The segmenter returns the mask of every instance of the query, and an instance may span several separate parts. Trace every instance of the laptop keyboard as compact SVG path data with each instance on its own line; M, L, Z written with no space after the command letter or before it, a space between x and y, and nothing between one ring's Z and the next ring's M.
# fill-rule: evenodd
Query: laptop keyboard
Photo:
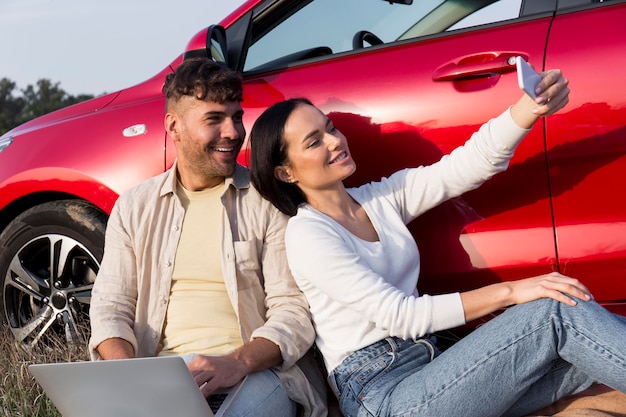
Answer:
M222 404L226 398L228 394L226 393L221 393L219 394L214 394L210 395L207 399L209 406L213 412L213 413L217 413L217 412Z

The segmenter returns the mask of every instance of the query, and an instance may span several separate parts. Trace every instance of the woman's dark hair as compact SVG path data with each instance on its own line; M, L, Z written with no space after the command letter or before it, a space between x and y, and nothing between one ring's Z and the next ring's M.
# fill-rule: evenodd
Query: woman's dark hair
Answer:
M250 145L251 149L250 162L251 181L260 194L267 199L280 211L290 216L294 216L300 204L307 201L305 195L295 183L287 183L277 179L274 172L275 167L283 165L287 162L287 151L284 139L284 130L287 120L297 106L304 104L313 105L307 98L294 98L271 105L258 118L253 125L250 136Z

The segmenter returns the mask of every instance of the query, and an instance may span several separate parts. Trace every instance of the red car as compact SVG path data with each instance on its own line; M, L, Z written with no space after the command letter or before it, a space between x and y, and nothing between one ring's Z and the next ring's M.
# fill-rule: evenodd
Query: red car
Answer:
M242 72L245 80L244 121L248 131L257 116L269 105L286 97L305 96L326 112L347 137L359 168L349 185L377 179L403 167L432 163L465 141L480 124L497 115L520 96L513 57L523 55L536 69L561 68L570 81L571 101L563 111L538 123L520 146L509 169L478 189L432 210L410 225L422 252L421 292L455 291L556 270L581 279L607 308L626 315L626 133L626 87L621 74L626 65L626 1L557 0L249 0L216 26L200 31L189 43L186 51L149 80L127 89L75 105L25 123L0 137L0 273L2 284L1 310L17 338L30 345L45 339L50 332L63 333L75 341L84 336L91 290L101 259L107 216L119 194L135 184L170 167L176 155L162 125L164 101L161 91L164 78L187 56L207 54ZM239 160L245 164L248 150L245 146Z

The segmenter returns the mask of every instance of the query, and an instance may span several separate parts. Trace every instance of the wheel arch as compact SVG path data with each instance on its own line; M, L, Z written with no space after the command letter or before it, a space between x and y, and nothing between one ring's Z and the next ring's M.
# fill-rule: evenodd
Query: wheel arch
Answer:
M13 201L0 210L0 235L10 223L14 219L22 213L36 206L46 203L64 200L81 200L99 210L106 216L108 216L112 207L107 206L103 207L93 202L74 194L56 191L43 191L25 195Z

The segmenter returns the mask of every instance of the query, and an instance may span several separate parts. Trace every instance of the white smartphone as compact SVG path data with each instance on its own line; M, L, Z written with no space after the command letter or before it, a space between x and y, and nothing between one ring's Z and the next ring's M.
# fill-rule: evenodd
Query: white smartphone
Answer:
M536 96L534 89L541 80L541 77L522 57L518 56L515 58L518 78L518 83L520 88L527 94L534 99Z

